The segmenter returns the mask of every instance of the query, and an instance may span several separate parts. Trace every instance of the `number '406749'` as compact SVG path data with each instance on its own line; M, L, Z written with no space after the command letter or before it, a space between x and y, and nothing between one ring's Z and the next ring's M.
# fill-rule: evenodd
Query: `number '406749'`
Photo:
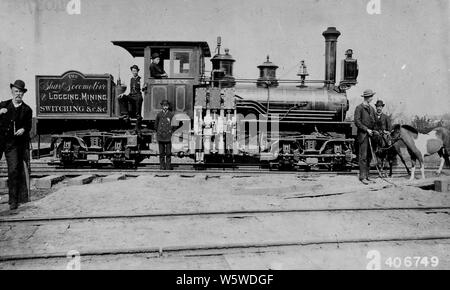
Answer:
M439 263L439 261L438 257L434 256L430 257L424 256L425 257L415 256L411 257L409 256L404 258L400 257L388 257L385 262L385 265L390 268L399 268L403 267L408 268L418 268L437 267Z

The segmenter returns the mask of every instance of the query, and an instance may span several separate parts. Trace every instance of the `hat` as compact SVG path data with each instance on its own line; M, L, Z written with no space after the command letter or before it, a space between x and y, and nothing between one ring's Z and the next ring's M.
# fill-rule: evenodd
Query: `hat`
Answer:
M139 71L140 70L138 66L136 65L134 65L130 67L130 70L137 69Z
M384 107L385 105L382 100L377 100L376 105L375 103L375 107L381 106Z
M157 53L153 53L151 57L153 59L158 58L161 56Z
M27 92L27 88L26 90L24 81L20 80L17 80L13 83L15 84L10 84L10 88L15 87L20 90L24 92L24 93Z
M167 104L168 105L170 106L170 102L168 100L164 99L165 100L162 100L160 104L163 105Z
M369 89L365 90L361 96L365 98L367 97L371 97L376 94L376 93L371 90L372 89Z

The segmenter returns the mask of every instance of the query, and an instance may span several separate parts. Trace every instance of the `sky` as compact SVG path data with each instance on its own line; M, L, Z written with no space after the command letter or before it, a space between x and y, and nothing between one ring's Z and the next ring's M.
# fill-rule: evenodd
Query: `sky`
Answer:
M324 79L324 40L322 33L328 26L334 26L342 33L337 44L337 79L340 80L340 60L344 58L345 49L352 48L359 65L358 84L347 92L352 112L357 103L361 102L361 93L369 88L377 92L374 100L383 99L390 111L407 115L436 115L450 112L449 80L450 76L449 21L449 0L228 0L0 0L0 101L10 98L9 84L16 79L24 79L29 90L24 100L35 110L35 75L60 75L69 70L77 70L87 74L111 73L116 80L121 66L121 79L128 79L131 64L143 65L143 58L134 58L125 50L112 44L112 40L169 40L206 41L214 52L217 35L221 36L223 48L228 48L235 59L234 73L237 78L258 78L257 66L264 62L267 54L278 67L277 76L283 79L295 79L300 60L305 60L311 79ZM80 3L78 14L69 14L66 8L69 1ZM370 1L379 2L380 13L370 14L367 8Z

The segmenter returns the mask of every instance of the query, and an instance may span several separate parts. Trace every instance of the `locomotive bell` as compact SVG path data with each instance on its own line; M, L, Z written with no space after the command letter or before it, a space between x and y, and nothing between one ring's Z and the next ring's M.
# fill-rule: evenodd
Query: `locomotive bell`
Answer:
M278 67L278 66L269 61L269 55L267 55L267 61L262 64L258 66L257 66L260 71L260 76L257 81L257 87L276 87L278 86L278 82L276 78L276 71Z
M296 75L301 77L301 83L300 87L307 87L304 85L306 76L309 76L309 74L307 70L307 66L305 65L305 61L303 60L301 60L300 69L299 67L299 71Z

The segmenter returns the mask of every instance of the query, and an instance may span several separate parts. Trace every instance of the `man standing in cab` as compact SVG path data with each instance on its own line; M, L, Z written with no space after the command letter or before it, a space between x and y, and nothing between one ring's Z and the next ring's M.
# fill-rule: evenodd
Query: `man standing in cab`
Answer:
M376 113L374 108L370 104L375 94L376 93L369 89L363 92L361 96L365 99L361 104L356 107L354 117L354 121L357 128L357 140L359 147L359 179L362 183L367 185L370 182L374 182L369 179L370 162L372 157L370 145L369 143L375 126L375 117Z
M28 105L23 102L24 95L27 91L25 84L22 80L17 80L12 84L10 84L12 98L6 101L0 102L0 147L4 149L8 168L9 205L11 210L17 209L19 205L30 201L30 164L29 166L30 158L29 148L30 138L30 133L32 126L32 110Z
M151 77L156 79L167 78L168 76L166 72L164 70L160 65L160 57L158 53L153 53L151 59L152 57L152 61L150 65L150 75Z

